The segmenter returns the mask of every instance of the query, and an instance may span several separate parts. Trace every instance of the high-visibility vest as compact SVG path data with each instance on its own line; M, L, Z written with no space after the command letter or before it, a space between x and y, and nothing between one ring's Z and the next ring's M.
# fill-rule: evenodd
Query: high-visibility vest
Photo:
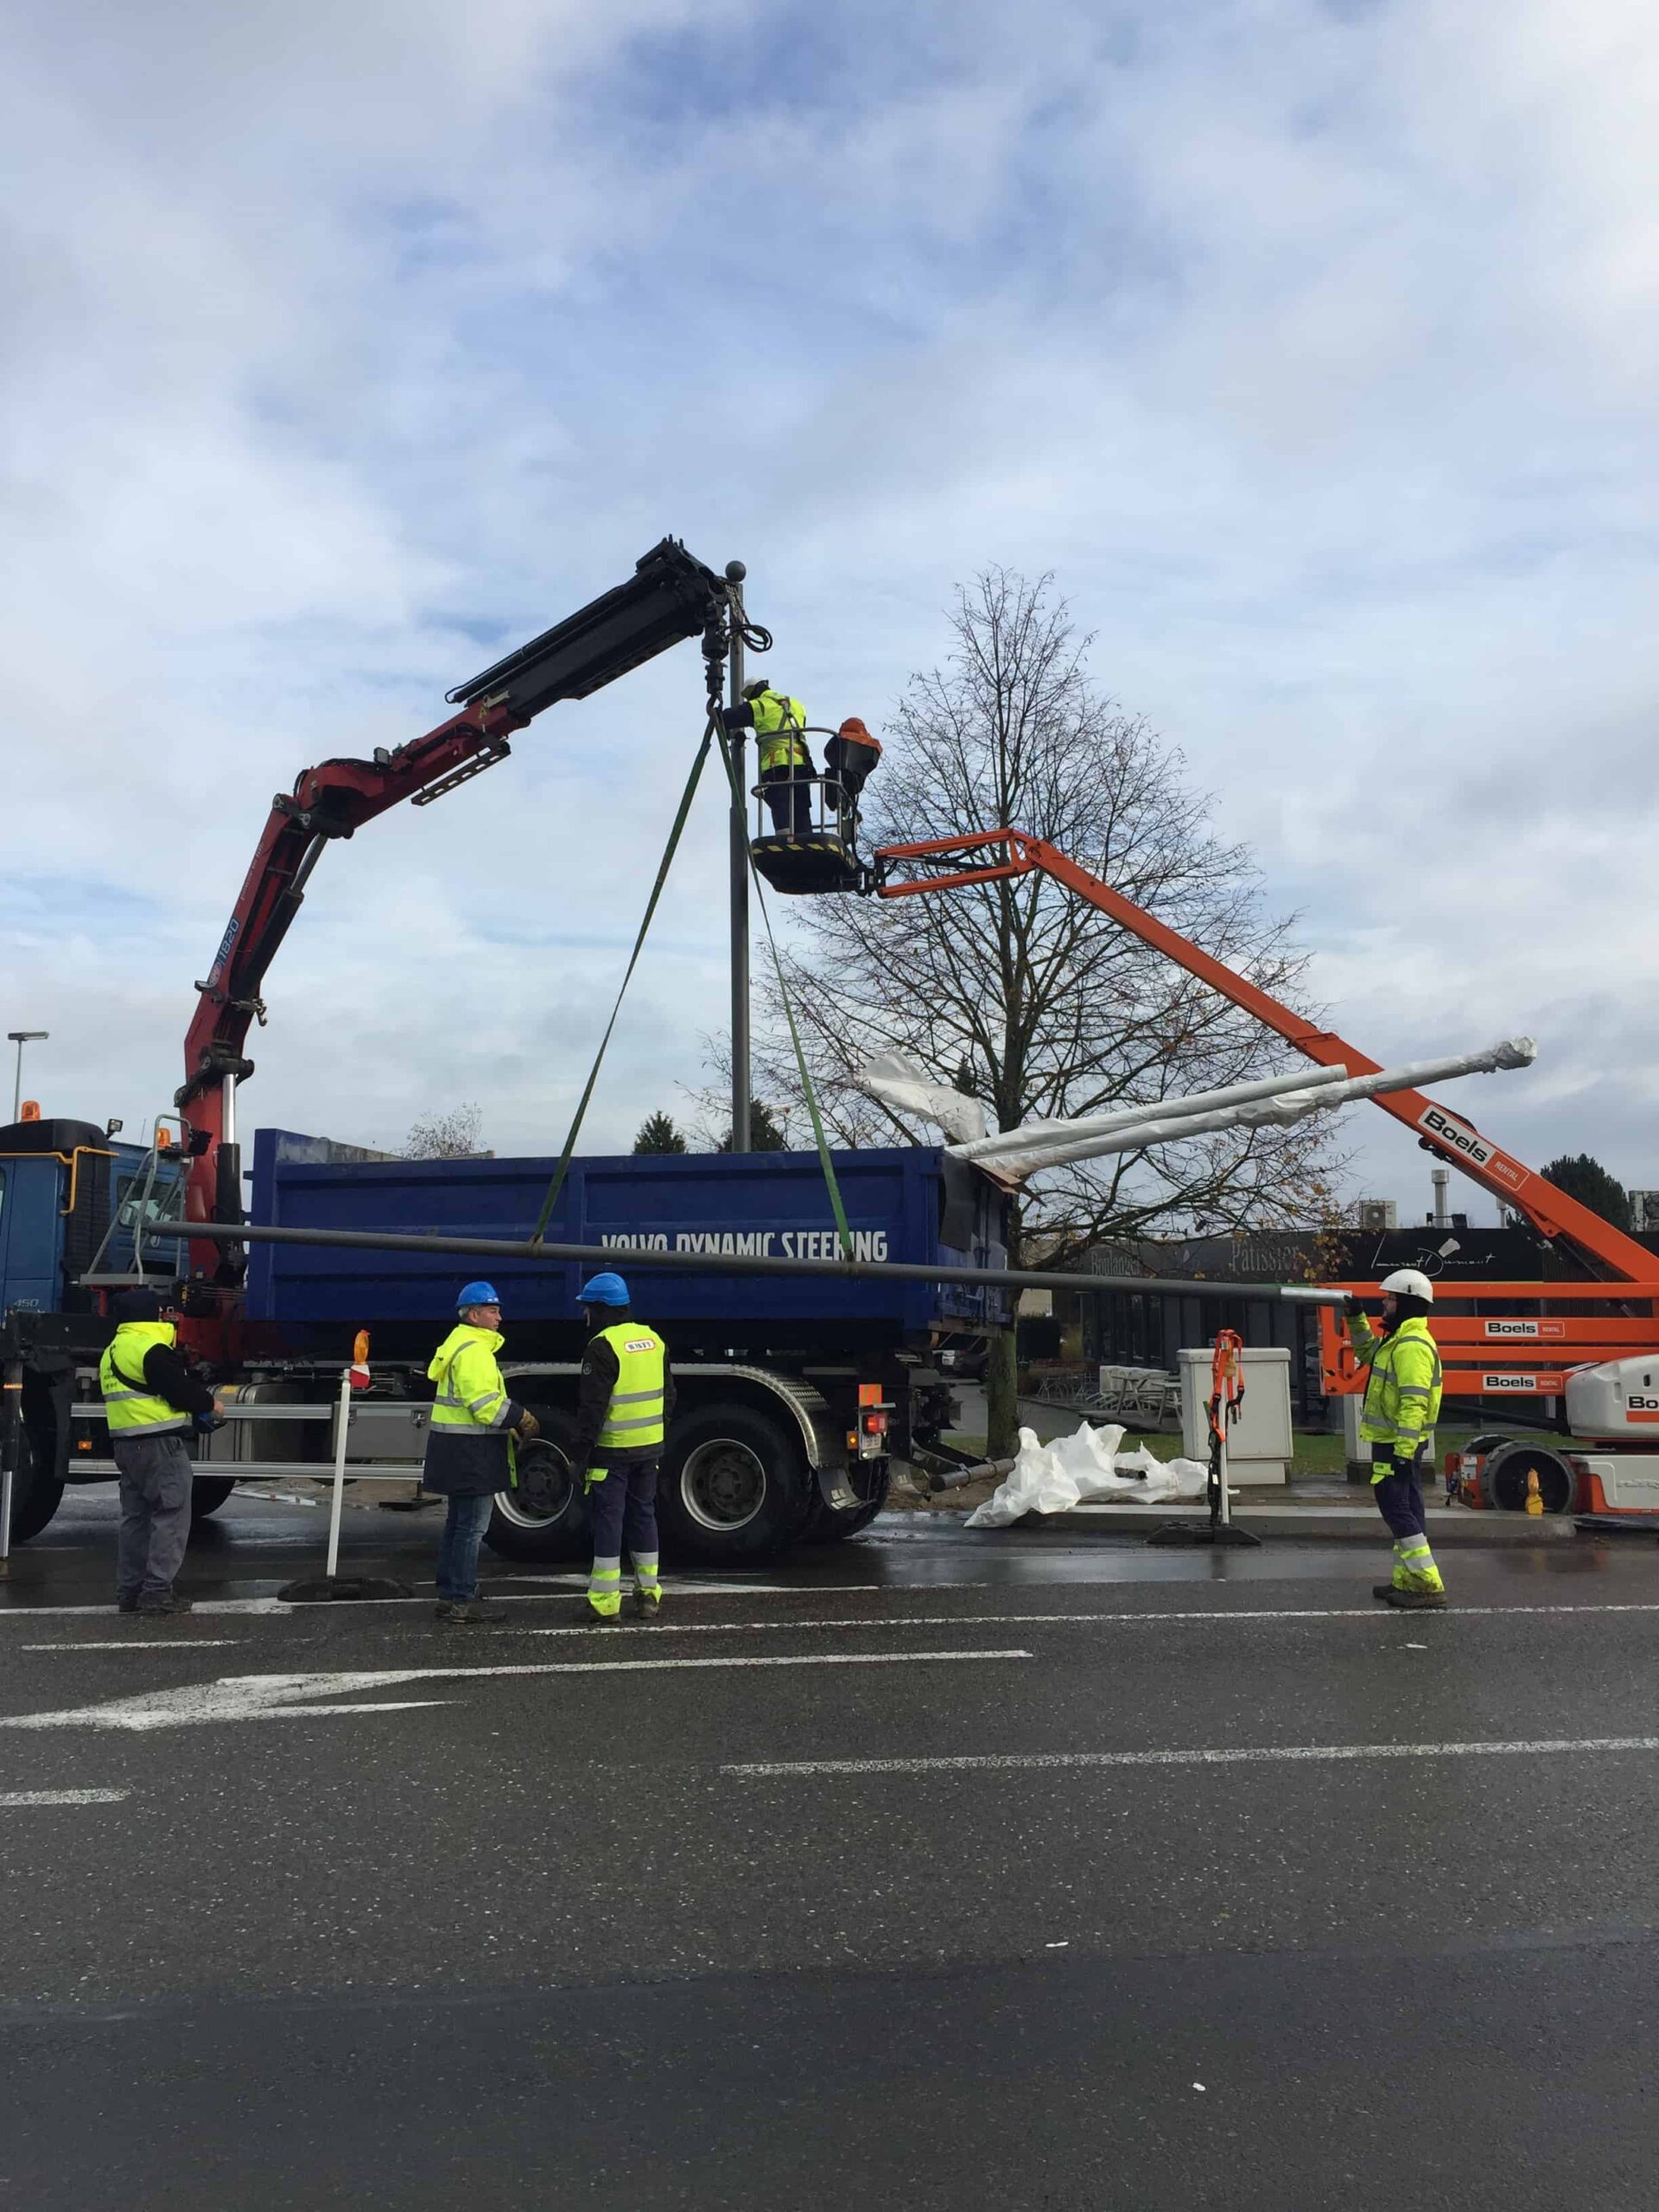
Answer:
M1379 1340L1359 1315L1352 1318L1349 1327L1357 1357L1370 1361L1371 1369L1358 1425L1363 1440L1394 1447L1397 1456L1410 1459L1429 1438L1436 1423L1442 1397L1442 1362L1424 1317L1414 1314L1391 1333Z
M664 1437L664 1371L666 1348L662 1339L645 1325L629 1320L596 1332L613 1350L618 1361L618 1376L595 1448L598 1453L619 1450L639 1452L662 1446Z
M505 1339L500 1333L463 1323L454 1329L435 1352L426 1372L437 1386L431 1417L433 1428L496 1429L503 1425L510 1402L495 1356Z
M810 756L802 734L805 725L805 709L800 701L769 690L755 697L752 703L760 772L764 773L780 766L811 767Z
M173 1347L177 1336L175 1324L158 1322L123 1322L99 1361L99 1379L107 1422L112 1440L177 1432L191 1426L193 1416L173 1407L169 1401L154 1392L143 1379L143 1363L149 1351L158 1345Z

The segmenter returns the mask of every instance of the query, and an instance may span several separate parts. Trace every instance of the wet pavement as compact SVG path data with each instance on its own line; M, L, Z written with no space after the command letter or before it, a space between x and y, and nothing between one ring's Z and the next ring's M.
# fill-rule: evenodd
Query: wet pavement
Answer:
M1648 2083L1651 1989L1659 1959L1659 1546L1554 1542L1459 1555L1446 1614L1396 1615L1369 1599L1387 1546L1295 1541L1228 1554L1150 1552L1136 1539L971 1532L914 1515L753 1576L674 1578L664 1628L591 1629L571 1578L501 1574L505 1626L445 1632L429 1601L277 1609L274 1589L320 1562L324 1514L243 1498L197 1531L184 1578L204 1608L175 1623L123 1619L106 1607L113 1500L75 1499L0 1598L0 1859L10 1900L0 1959L0 2069L11 2113L0 2177L33 2212L102 2203L253 2212L339 2203L423 2212L468 2202L645 2208L1143 2208L1646 2207L1659 2136ZM348 1564L428 1579L438 1517L365 1511L347 1521Z

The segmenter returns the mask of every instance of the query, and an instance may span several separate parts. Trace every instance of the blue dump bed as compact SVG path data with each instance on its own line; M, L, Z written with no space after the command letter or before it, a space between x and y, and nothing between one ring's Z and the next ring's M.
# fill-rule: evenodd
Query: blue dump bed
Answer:
M831 1260L837 1249L832 1212L816 1153L576 1158L544 1234L549 1242ZM549 1158L364 1162L341 1159L328 1141L263 1128L255 1138L251 1218L258 1224L523 1239L531 1235L556 1163ZM925 1342L932 1328L974 1328L1007 1318L1007 1292L893 1281L836 1281L784 1276L677 1273L671 1267L639 1271L636 1303L655 1325L683 1337L729 1334L732 1341L823 1335ZM486 1273L500 1291L511 1325L574 1322L577 1267L357 1249L255 1244L251 1249L248 1318L289 1326L439 1320L451 1311L460 1275ZM936 1149L914 1147L836 1153L836 1169L858 1259L1006 1267L1004 1198L987 1179Z

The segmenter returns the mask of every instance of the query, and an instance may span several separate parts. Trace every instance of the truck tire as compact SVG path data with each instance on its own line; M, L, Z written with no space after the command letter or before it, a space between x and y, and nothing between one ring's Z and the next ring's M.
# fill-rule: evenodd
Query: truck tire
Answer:
M590 1524L582 1486L572 1474L572 1451L576 1430L573 1417L559 1410L532 1407L542 1432L531 1446L519 1448L518 1486L497 1494L485 1541L500 1557L532 1564L561 1564L587 1560L590 1553Z
M53 1518L61 1501L65 1484L49 1475L37 1459L27 1424L19 1424L19 1462L14 1476L10 1535L13 1544L23 1543L41 1533Z
M668 1438L658 1490L658 1511L664 1548L671 1557L713 1566L747 1566L778 1557L800 1539L817 1491L799 1440L781 1421L740 1402L709 1405L673 1425Z
M815 1483L813 1501L801 1541L812 1543L839 1541L859 1533L871 1524L888 1502L891 1482L891 1460L881 1460L852 1470L852 1482L865 1493L859 1505L842 1511L827 1504Z
M236 1487L234 1478L220 1477L195 1477L192 1484L191 1510L193 1521L205 1518L218 1511L228 1499Z

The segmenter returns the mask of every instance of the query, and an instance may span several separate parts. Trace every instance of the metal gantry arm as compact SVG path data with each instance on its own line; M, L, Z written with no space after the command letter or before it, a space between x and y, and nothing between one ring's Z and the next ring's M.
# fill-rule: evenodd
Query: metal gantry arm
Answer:
M1040 871L1111 918L1121 926L1238 1007L1321 1066L1345 1068L1352 1077L1381 1073L1381 1065L1332 1031L1319 1027L1141 907L1046 841L1014 828L1001 829L882 848L874 855L880 897L893 899L1021 877ZM1643 1282L1655 1276L1656 1259L1647 1249L1420 1091L1409 1089L1378 1095L1374 1102L1504 1205L1520 1212L1547 1238L1567 1237L1598 1271L1618 1279ZM949 873L893 880L893 869L911 863L950 860L966 863Z
M302 772L290 792L276 794L210 970L195 986L199 997L185 1043L186 1074L175 1102L188 1122L186 1212L191 1221L241 1222L241 1166L234 1123L235 1089L254 1071L244 1051L251 1026L266 1018L262 993L265 975L302 903L309 877L326 847L402 801L425 806L509 755L511 736L557 701L586 697L677 643L702 635L725 658L731 587L672 538L664 538L637 563L632 577L447 695L459 711L424 735L365 760L334 758ZM203 1240L191 1248L192 1267L228 1281L238 1270L234 1256L222 1263L216 1245Z

